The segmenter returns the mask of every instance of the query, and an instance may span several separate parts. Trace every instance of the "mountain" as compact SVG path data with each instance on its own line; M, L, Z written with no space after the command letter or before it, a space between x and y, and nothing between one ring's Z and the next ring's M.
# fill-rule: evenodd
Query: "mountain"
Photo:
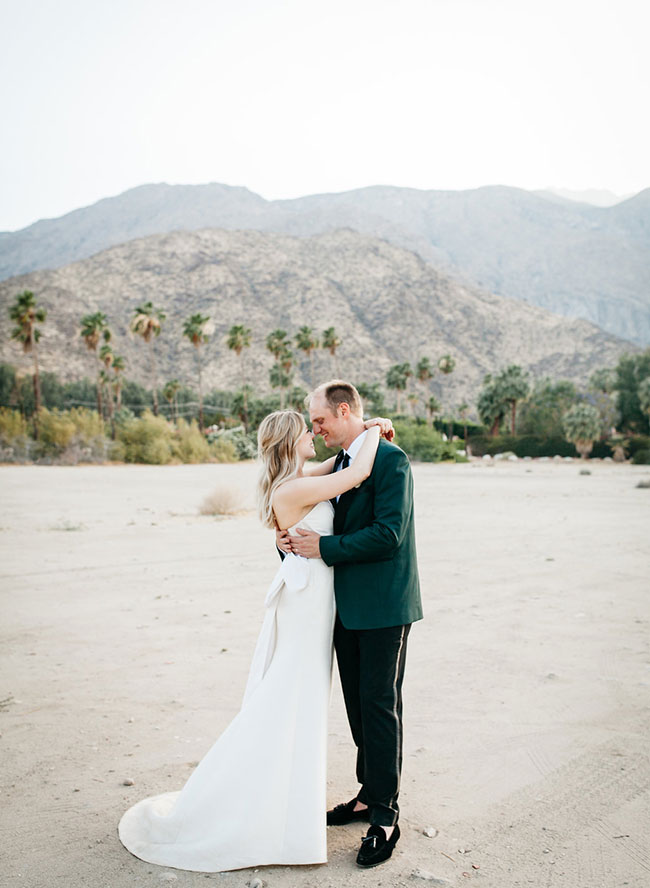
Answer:
M560 199L603 207L613 206L633 196L633 194L620 195L605 189L598 189L576 190L550 187L546 189L533 192L549 199Z
M214 184L200 185L145 185L52 220L43 220L21 231L0 234L0 278L41 268L53 268L86 257L109 246L154 233L205 228L250 229L308 236L347 227L415 251L426 261L484 289L539 306L568 317L585 318L616 335L640 344L650 343L650 207L650 189L607 209L559 199L554 201L520 189L493 186L467 191L427 191L378 185L339 194L314 195L290 200L268 201L246 189Z
M262 391L269 391L268 373L273 361L264 344L268 332L280 326L293 335L305 323L319 332L333 324L343 341L339 351L340 372L356 381L383 382L391 364L451 353L457 361L455 372L446 378L437 373L433 391L448 405L467 400L473 404L484 375L516 361L530 370L534 377L546 375L584 381L596 367L613 364L630 345L607 334L587 322L563 318L533 306L483 291L433 268L417 254L383 240L345 229L305 238L261 232L210 229L193 232L176 232L133 240L59 269L33 272L0 283L0 360L31 366L9 339L8 303L23 289L32 289L49 312L39 347L42 367L69 379L96 374L96 365L78 335L80 318L87 312L105 311L114 334L113 348L128 359L127 377L148 383L148 360L143 343L130 335L127 328L136 304L149 299L166 311L168 319L156 344L161 382L174 376L194 386L196 377L195 351L181 333L184 320L197 311L210 316L216 326L213 336L204 349L204 378L207 387L237 388L241 383L239 361L225 346L226 333L232 324L244 323L252 328L254 344L245 354L247 379ZM318 381L335 374L330 354L321 350L317 356L315 374ZM309 362L301 358L296 381L309 387Z

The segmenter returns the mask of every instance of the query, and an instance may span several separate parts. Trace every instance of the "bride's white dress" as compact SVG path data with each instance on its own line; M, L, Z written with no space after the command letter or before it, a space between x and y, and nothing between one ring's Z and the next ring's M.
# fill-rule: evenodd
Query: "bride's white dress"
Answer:
M326 862L326 767L327 713L330 691L334 613L333 571L319 559L306 559L291 555L285 558L266 596L264 622L255 651L242 708L197 767L181 791L170 792L140 801L123 815L119 825L119 837L127 849L146 862L193 871L214 872L270 864L310 864ZM329 501L317 504L298 525L324 534L332 534L333 509Z

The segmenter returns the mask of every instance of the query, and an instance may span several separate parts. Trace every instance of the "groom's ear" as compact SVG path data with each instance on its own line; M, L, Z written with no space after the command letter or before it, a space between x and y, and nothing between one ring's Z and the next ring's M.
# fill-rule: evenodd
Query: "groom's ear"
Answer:
M340 413L341 417L346 418L350 416L350 408L348 402L341 402L338 406Z

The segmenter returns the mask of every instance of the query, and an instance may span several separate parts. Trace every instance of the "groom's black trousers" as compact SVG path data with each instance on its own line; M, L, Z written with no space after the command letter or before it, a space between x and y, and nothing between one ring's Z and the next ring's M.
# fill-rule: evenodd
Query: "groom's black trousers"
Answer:
M334 641L345 704L353 738L357 748L357 778L362 787L357 797L370 808L370 823L385 826L394 825L398 819L399 809L397 801L399 792L402 762L402 685L405 665L407 641L410 625L364 630L345 629L337 615L334 633Z

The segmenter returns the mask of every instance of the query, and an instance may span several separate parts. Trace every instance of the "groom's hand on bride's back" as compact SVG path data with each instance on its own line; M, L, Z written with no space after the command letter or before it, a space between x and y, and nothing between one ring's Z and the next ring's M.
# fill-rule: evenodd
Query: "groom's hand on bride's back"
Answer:
M292 552L307 558L320 558L320 536L318 533L297 528L297 535L289 537Z

